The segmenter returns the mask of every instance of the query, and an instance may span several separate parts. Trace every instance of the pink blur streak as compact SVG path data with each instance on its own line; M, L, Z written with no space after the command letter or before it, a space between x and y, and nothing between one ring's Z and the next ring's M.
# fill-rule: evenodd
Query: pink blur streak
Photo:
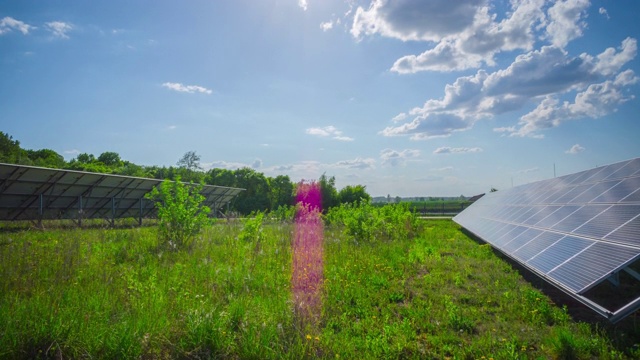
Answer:
M323 225L321 217L321 194L319 184L312 182L300 182L296 198L298 206L296 217L295 232L293 244L292 275L292 290L296 313L300 316L300 320L313 326L319 319L322 306L323 268Z

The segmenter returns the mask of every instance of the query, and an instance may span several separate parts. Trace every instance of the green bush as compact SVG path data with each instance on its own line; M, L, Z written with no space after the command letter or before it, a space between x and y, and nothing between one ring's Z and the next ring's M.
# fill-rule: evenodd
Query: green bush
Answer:
M357 241L368 242L372 242L376 240L398 240L413 236L416 232L418 228L418 218L411 212L406 204L391 204L380 207L373 206L370 202L362 201L364 202L349 204L342 204L338 207L331 208L324 218L326 224L336 226L344 226L344 231L347 236Z
M207 224L210 208L201 203L206 199L200 193L202 185L187 184L180 182L179 176L176 181L165 180L160 187L154 188L152 192L147 195L147 198L154 200L158 211L158 234L160 245L171 250L177 250L190 248L194 239L199 233L203 226Z

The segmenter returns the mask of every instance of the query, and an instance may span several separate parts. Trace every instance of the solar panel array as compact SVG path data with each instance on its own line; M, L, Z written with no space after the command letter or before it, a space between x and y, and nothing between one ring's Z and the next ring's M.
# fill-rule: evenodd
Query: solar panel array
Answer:
M0 163L0 220L82 219L102 218L111 219L132 217L141 219L155 216L154 202L146 199L145 195L162 182L162 180L46 168L6 164ZM205 196L204 204L211 208L213 213L225 205L244 189L208 185L203 187L201 194Z
M587 291L611 276L625 269L634 274L626 267L640 258L640 158L630 160L560 177L519 186L487 194L455 217L454 221L491 245L605 316L616 319L640 308L640 295L624 307L624 315L600 308L582 295Z

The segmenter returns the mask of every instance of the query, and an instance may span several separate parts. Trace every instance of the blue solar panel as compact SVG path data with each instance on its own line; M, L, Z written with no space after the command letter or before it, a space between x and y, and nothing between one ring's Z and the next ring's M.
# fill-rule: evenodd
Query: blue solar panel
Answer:
M604 312L590 300L585 298L584 292L625 268L635 261L640 261L640 158L637 158L576 173L488 194L456 216L454 220L509 256L513 258L605 316L615 319L640 307L640 295L619 312Z

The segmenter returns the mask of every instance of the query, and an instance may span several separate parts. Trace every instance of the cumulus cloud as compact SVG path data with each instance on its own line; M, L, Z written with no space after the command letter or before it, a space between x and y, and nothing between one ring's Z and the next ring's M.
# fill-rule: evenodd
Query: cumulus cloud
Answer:
M603 7L600 7L599 10L599 14L603 15L604 16L605 16L609 21L610 17L607 10Z
M549 20L546 29L547 35L553 45L560 47L564 47L572 40L582 36L583 30L586 26L586 22L583 20L586 15L586 10L590 5L590 0L561 0L556 2L548 9L548 16Z
M349 160L339 161L334 164L335 167L345 168L352 169L358 169L362 170L367 169L371 169L375 168L375 160L371 158L357 158L353 160Z
M308 1L306 0L298 0L298 6L301 8L305 11L308 9Z
M312 135L320 137L330 137L335 140L342 141L353 141L354 139L350 137L343 135L342 131L338 130L335 126L327 126L325 127L317 127L309 128L305 130L306 134Z
M493 129L514 136L530 136L539 137L537 130L558 126L563 121L585 117L599 117L615 111L617 106L631 98L625 95L624 88L636 83L637 78L632 70L620 70L624 65L636 57L637 49L637 40L627 37L618 49L610 48L596 56L585 54L573 57L568 55L564 49L549 45L520 55L506 68L490 73L479 69L475 75L459 77L454 83L446 85L443 98L427 100L423 106L409 111L410 119L404 123L386 128L380 132L386 136L410 135L414 140L448 136L455 132L470 129L476 121L521 109L532 102L540 104L532 112L521 117L518 125ZM576 92L574 103L559 103L558 97L571 92Z
M55 21L53 22L49 22L45 23L45 28L52 33L55 37L63 39L67 39L70 37L66 34L74 28L71 24L59 21Z
M320 28L325 32L332 29L333 27L333 22L331 21L326 21L328 22L323 22L320 24Z
M422 53L404 56L396 60L390 70L402 74L414 73L421 71L456 71L480 67L484 65L495 66L495 54L507 51L520 50L531 51L537 39L545 39L552 45L563 48L572 40L581 36L586 25L586 11L590 4L589 0L558 0L549 7L549 2L544 0L530 0L510 1L507 9L485 0L432 0L428 1L416 0L372 0L368 8L358 7L355 12L350 32L358 41L367 36L377 35L407 41L421 41L431 46Z
M5 17L0 20L0 35L2 35L16 30L20 32L24 35L28 34L30 30L34 29L36 28L23 22L15 19L11 17Z
M476 153L481 152L484 150L482 148L476 147L469 148L465 147L458 147L454 148L450 147L440 147L433 151L434 154L451 154L472 153Z
M206 88L201 86L195 85L185 85L180 83L164 82L162 86L172 90L180 92L193 93L197 93L212 94L212 90Z
M394 166L404 165L407 160L410 159L416 158L420 156L420 150L407 149L400 151L395 150L391 149L385 149L380 152L380 156L383 165L387 165Z
M584 151L585 149L585 148L578 144L576 144L566 151L565 152L565 153L574 155Z

